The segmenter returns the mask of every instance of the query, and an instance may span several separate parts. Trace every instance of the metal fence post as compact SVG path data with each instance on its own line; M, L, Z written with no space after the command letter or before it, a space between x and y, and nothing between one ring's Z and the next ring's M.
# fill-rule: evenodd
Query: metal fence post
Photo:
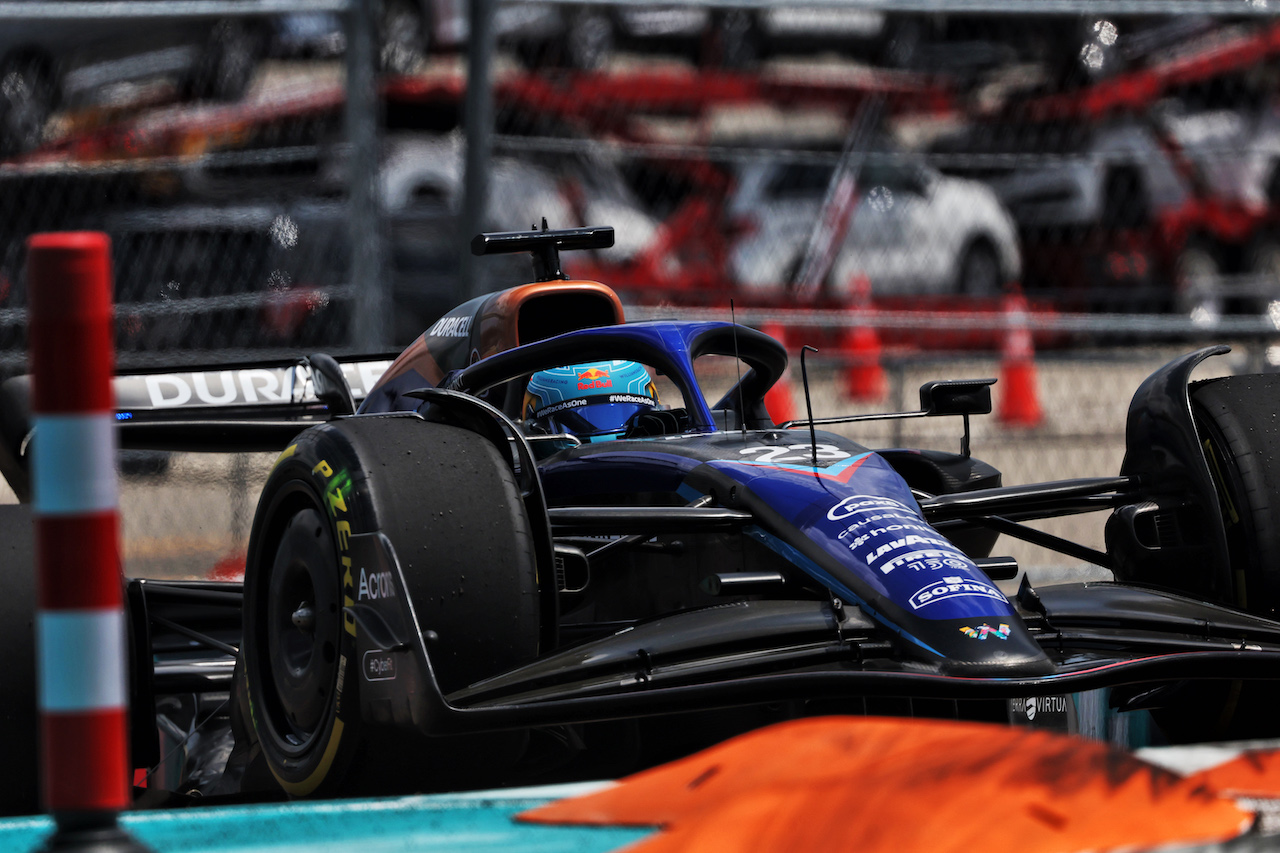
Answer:
M465 106L466 157L463 213L461 227L461 300L484 293L483 280L476 259L470 252L470 240L482 230L489 192L489 180L494 114L491 86L490 66L494 49L495 32L493 19L496 3L492 0L469 0L470 28Z
M389 341L389 290L383 265L381 207L378 191L379 152L378 133L378 105L374 27L374 11L379 0L351 0L347 21L348 43L346 54L347 91L345 120L349 151L349 238L351 242L350 280L356 294L352 342L361 351L374 352L384 348Z

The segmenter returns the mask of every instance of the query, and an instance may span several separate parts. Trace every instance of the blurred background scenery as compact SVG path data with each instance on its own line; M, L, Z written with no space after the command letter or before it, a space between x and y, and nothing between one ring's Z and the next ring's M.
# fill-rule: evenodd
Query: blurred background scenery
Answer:
M156 0L60 2L0 2L0 372L25 370L25 237L43 230L102 229L113 239L119 367L151 371L289 359L318 350L340 355L396 352L460 300L532 279L527 257L471 257L467 243L479 231L611 224L618 234L613 249L564 254L565 272L614 286L632 318L730 316L784 339L793 355L791 382L771 402L778 420L804 415L797 354L808 343L813 414L914 409L926 379L996 377L994 414L974 421L973 453L1003 470L1005 483L1115 474L1121 461L1127 401L1140 380L1174 353L1226 341L1234 352L1205 366L1222 374L1280 365L1280 0L836 0L788 3L535 2L523 0ZM242 554L263 459L160 458L125 464L126 571L139 574L210 574ZM913 419L845 427L865 445L959 448L958 423ZM1027 544L1007 548L1038 581L1098 572ZM1058 535L1090 537L1093 520L1045 522Z

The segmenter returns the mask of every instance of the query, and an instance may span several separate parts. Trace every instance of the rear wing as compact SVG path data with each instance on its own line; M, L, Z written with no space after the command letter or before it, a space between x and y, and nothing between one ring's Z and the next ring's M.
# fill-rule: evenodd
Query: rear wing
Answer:
M112 380L120 449L208 452L243 452L280 450L300 431L331 416L328 406L317 397L310 362L306 358L291 361L204 367L181 371L133 372L118 375ZM28 443L34 438L31 422L31 376L22 374L0 383L0 471L22 501L30 500ZM374 355L337 360L355 403L359 404L393 360L392 355Z

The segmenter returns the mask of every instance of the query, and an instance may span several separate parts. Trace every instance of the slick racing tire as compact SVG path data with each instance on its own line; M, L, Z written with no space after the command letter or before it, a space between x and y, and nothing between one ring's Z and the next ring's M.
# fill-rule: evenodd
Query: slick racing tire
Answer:
M1280 374L1229 376L1192 385L1191 398L1202 445L1218 490L1233 577L1234 606L1274 619L1280 614L1280 470L1280 426L1274 414L1280 401Z
M1197 429L1217 491L1227 542L1232 581L1230 605L1261 615L1276 619L1280 599L1280 492L1280 426L1274 418L1280 395L1280 373L1224 377L1193 384L1190 394ZM1280 682L1213 681L1170 686L1167 704L1151 713L1170 741L1176 742L1271 737L1280 731L1273 712L1280 695Z
M0 557L7 569L4 595L0 598L0 645L4 650L0 663L0 726L6 734L3 768L0 778L0 816L29 815L40 812L38 739L33 734L38 730L36 654L34 621L37 609L36 572L30 504L0 505Z
M351 536L379 532L391 542L422 630L435 632L430 652L440 685L446 693L534 658L539 634L539 596L528 519L510 468L489 441L466 430L402 415L343 418L305 431L278 459L265 485L252 528L246 569L243 656L250 722L268 768L286 792L295 796L366 795L448 789L470 785L475 771L492 771L518 758L523 734L429 739L417 733L361 724L355 621L344 616L343 601L355 601L358 592L348 556Z

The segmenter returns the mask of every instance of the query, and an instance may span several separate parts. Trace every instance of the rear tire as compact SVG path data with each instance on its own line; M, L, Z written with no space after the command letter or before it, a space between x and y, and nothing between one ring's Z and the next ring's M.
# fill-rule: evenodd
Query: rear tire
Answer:
M379 730L361 721L355 624L343 615L342 601L356 598L355 578L341 564L351 535L380 532L391 541L422 628L439 635L430 648L438 679L445 693L532 659L537 653L539 601L529 523L509 466L486 439L461 429L405 416L345 418L307 431L281 456L265 485L251 536L246 571L243 657L252 727L271 772L287 792L296 796L365 795L449 789L487 782L520 756L523 734L431 739L398 730Z
M0 816L27 815L39 813L40 772L37 733L38 727L34 617L37 609L36 573L30 504L0 506L0 557L7 568L4 595L0 597L0 642L5 650L0 659L0 727L6 734L3 772L0 776Z

